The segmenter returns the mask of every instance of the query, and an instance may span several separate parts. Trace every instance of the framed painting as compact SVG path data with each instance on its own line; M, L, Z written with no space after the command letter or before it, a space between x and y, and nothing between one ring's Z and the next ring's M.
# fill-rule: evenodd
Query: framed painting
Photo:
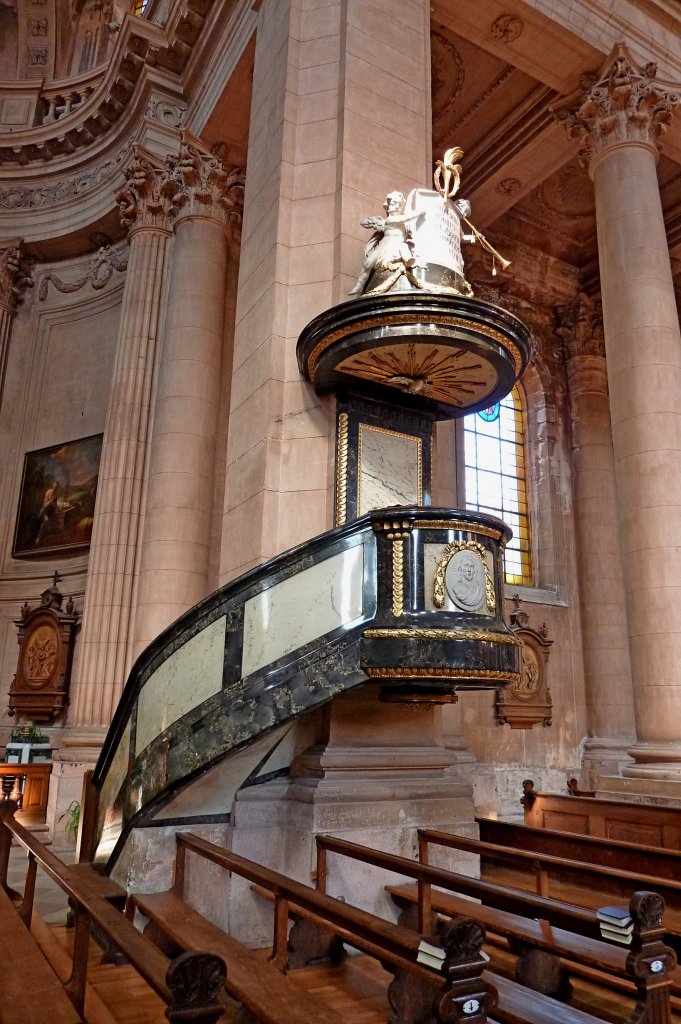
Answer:
M102 434L93 436L30 452L25 455L17 519L12 553L14 557L36 556L51 553L68 553L88 547L91 537L102 443Z

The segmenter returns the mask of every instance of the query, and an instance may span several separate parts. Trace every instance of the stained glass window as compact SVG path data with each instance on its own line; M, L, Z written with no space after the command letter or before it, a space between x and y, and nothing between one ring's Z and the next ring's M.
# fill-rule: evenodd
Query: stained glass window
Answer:
M464 417L464 431L465 499L467 508L500 516L514 532L505 554L506 582L510 584L532 586L532 576L529 517L526 472L524 411L520 389L517 385L506 399L487 409Z
M149 0L133 0L133 13L137 15L141 15L144 11L148 4Z

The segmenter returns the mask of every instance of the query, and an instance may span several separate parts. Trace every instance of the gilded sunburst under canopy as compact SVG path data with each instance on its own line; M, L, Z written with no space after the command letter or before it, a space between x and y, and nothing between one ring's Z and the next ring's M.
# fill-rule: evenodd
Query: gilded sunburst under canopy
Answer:
M410 343L391 346L349 357L336 367L340 371L392 387L410 394L419 395L462 408L467 408L483 399L497 385L497 375L492 365L469 350L429 344Z

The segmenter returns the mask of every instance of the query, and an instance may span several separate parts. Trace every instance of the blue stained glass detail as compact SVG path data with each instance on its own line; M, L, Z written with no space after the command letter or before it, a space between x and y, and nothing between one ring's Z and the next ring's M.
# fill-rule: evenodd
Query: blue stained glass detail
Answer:
M478 414L485 422L493 422L499 418L500 412L500 403L495 403L494 405L478 412Z

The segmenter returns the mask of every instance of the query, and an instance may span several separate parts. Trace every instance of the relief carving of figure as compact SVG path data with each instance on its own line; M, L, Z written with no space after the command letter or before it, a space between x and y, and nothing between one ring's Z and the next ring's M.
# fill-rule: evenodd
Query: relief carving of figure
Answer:
M473 612L479 609L485 598L485 591L486 581L484 567L481 557L475 552L468 550L462 550L453 555L448 564L445 578L447 591L452 602L461 610Z
M29 679L34 680L48 680L53 671L57 655L57 642L51 631L44 628L37 630L28 647L26 657Z

